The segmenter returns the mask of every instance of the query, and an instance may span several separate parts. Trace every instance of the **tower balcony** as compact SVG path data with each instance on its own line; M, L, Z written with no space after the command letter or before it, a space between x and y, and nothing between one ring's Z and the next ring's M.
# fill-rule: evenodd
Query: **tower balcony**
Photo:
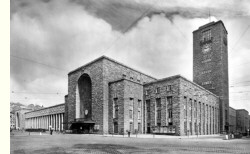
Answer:
M209 37L211 38L204 38L200 40L200 45L202 46L204 44L211 43L213 41L213 37Z

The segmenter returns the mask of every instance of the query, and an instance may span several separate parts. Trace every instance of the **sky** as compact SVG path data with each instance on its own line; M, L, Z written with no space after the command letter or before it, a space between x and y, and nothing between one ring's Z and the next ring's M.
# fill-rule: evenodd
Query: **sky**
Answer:
M174 75L179 74L193 81L192 71L193 61L193 40L192 32L201 26L212 21L222 20L228 32L228 37L230 102L230 106L236 109L244 108L250 112L250 73L249 69L250 65L250 1L246 0L188 0L110 0L10 0L10 101L23 103L24 105L31 104L43 105L44 107L64 103L64 97L67 93L68 87L68 80L67 76L68 72L85 64L103 55L107 56L133 68L159 79Z

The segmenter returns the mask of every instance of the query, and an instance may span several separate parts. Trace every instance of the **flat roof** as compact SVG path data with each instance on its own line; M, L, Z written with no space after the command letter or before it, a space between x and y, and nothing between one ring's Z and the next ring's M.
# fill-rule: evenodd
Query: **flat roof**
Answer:
M180 78L185 80L194 85L211 94L212 95L216 96L214 97L220 97L216 95L210 91L201 86L196 83L195 83L180 75L175 75L173 76L172 76L165 78L150 82L143 84L146 85L147 85L155 83L164 81L169 80Z
M198 29L193 31L193 33L197 31L208 27L213 25L221 23L226 31L228 33L224 24L220 19L219 21L215 22L213 21L204 25L199 27Z
M55 105L47 107L45 107L37 110L29 111L31 112L27 112L24 114L34 112L47 109L59 106L64 105L66 103L62 103L60 104Z
M73 73L85 67L98 61L104 59L106 59L110 61L125 67L137 72L149 77L156 80L156 78L141 72L126 65L119 62L115 60L110 58L103 55L104 56L98 57L100 58L95 59L92 61L80 67L79 67L76 69L68 73L68 75Z
M243 111L248 112L246 109L236 109L236 111Z

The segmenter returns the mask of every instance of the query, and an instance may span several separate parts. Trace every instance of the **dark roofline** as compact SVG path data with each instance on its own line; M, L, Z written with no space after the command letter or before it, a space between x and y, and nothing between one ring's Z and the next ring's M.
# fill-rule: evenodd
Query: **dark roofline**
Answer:
M236 111L245 111L249 113L246 109L236 109Z
M142 85L149 85L154 83L163 82L161 81L171 80L177 78L181 77L179 76L181 75L176 75L168 77L160 79L159 79L155 81L148 82Z
M236 109L232 107L229 106L229 108L230 108L236 111Z
M216 97L218 98L220 97L216 95L208 90L201 86L196 83L195 83L184 77L180 75L175 75L173 76L172 76L165 78L157 80L152 82L146 83L143 85L147 85L160 82L167 80L170 80L179 78L183 79L196 86L207 92Z
M69 75L85 67L98 61L104 59L106 59L110 61L118 64L125 67L137 72L147 76L153 79L157 80L157 79L151 76L141 72L126 65L115 60L110 58L103 55L104 56L98 57L100 58L95 59L92 61L80 67L79 67L76 69L68 73L68 75Z
M66 103L63 103L59 104L47 107L36 110L30 111L31 112L27 112L24 114L34 112L47 109L59 106L64 105Z
M215 22L213 21L209 23L199 27L198 29L193 31L193 33L200 30L213 25L220 23L222 23L222 24L224 28L227 33L228 34L227 30L224 24L220 19L219 21Z

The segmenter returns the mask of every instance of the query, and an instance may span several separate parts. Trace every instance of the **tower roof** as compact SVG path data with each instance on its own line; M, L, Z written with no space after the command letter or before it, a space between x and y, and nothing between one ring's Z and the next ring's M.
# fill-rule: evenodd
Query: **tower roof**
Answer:
M213 21L204 25L199 27L198 29L193 31L193 33L200 30L208 27L214 25L218 24L222 24L222 25L227 33L228 33L224 24L220 19L219 21L215 22Z

